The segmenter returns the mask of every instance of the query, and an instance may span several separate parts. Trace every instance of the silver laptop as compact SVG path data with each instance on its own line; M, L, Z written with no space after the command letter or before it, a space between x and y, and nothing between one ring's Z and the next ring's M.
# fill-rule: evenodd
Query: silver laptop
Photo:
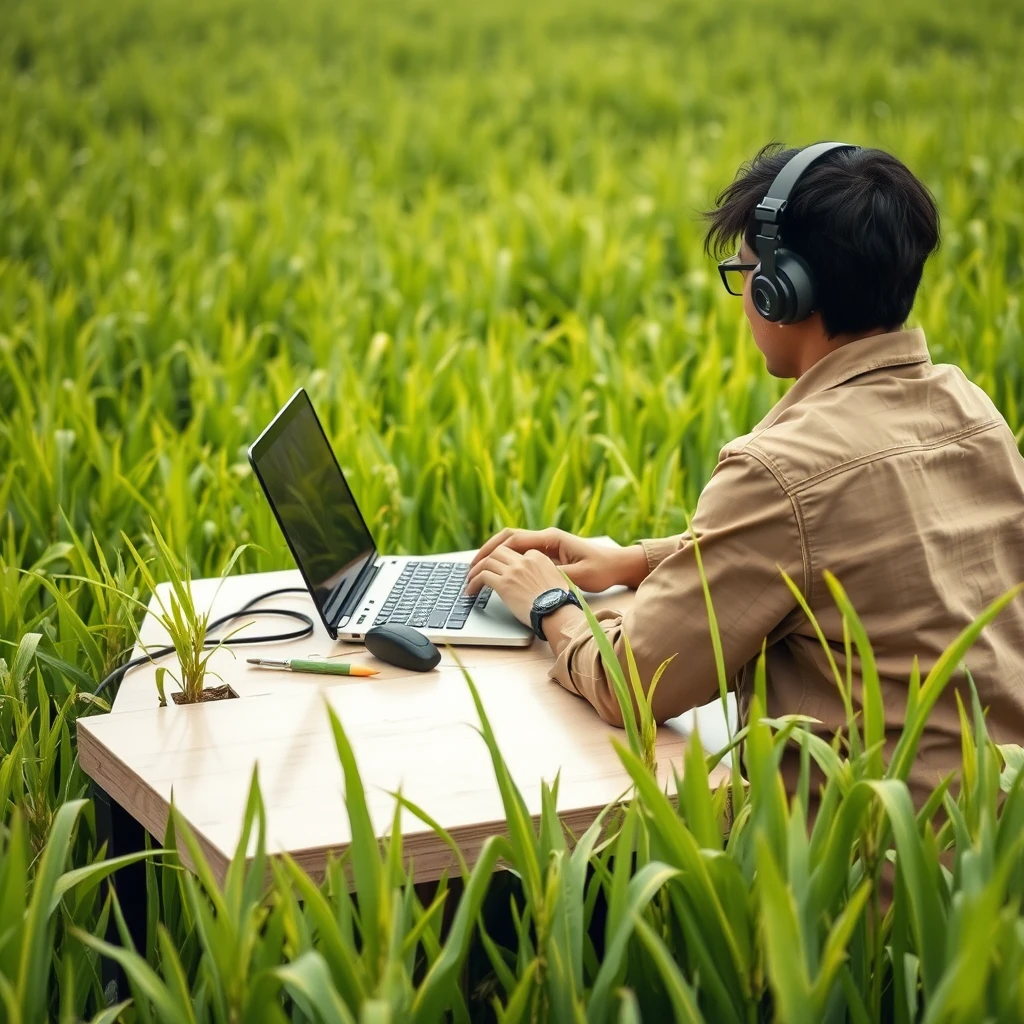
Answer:
M423 558L380 555L305 390L300 388L249 449L247 454L329 635L334 639L358 642L372 625L400 623L415 627L435 643L510 646L529 646L535 634L514 617L498 595L486 587L471 598L462 592L469 563L467 555Z

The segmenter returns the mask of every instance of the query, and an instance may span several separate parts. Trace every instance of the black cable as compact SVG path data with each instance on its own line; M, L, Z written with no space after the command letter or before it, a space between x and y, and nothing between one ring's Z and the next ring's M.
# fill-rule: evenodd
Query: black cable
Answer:
M208 636L204 640L204 647L221 645L228 646L251 644L264 644L305 638L314 632L314 621L308 614L288 609L254 609L254 605L270 597L285 593L308 593L305 587L285 587L262 594L252 599L237 611L221 617L207 626L208 633L232 620L247 616L275 616L294 619L304 624L303 629L255 637L230 637L222 641ZM107 686L116 681L120 681L128 670L141 664L149 662L173 652L176 648L168 646L130 660L109 673L96 688L93 695L99 695Z

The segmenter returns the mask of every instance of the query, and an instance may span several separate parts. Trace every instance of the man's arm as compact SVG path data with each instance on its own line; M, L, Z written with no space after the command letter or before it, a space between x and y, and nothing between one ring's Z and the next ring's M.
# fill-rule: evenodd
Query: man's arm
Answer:
M807 589L803 540L792 501L770 470L751 454L743 452L722 459L702 493L692 521L717 618L727 677L730 681L744 664L758 655L762 641L796 606L778 568L780 564L800 588ZM659 723L711 699L717 692L717 673L704 595L691 534L687 534L643 543L650 571L640 585L633 605L624 615L606 610L596 613L628 677L623 636L628 636L645 692L662 661L676 655L660 680L652 706ZM557 660L548 674L569 690L586 698L606 721L621 725L621 714L597 646L582 611L569 606L549 616L544 627Z

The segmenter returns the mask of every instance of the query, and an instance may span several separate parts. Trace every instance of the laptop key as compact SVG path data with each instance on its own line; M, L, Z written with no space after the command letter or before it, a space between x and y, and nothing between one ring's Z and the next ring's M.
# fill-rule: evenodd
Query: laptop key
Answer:
M427 628L436 629L443 628L448 618L448 614L447 610L435 610L430 616L427 623Z

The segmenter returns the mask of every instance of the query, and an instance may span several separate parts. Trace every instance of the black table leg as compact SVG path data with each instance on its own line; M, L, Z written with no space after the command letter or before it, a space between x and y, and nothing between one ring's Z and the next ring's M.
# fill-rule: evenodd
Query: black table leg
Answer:
M111 858L143 850L145 846L145 830L132 816L96 784L91 784L99 843L107 842L106 857ZM110 876L132 941L140 955L146 956L146 873L144 860L121 868ZM101 977L108 1004L127 997L129 989L123 971L116 962L104 957L101 964ZM112 914L104 937L111 944L121 945L121 938Z

